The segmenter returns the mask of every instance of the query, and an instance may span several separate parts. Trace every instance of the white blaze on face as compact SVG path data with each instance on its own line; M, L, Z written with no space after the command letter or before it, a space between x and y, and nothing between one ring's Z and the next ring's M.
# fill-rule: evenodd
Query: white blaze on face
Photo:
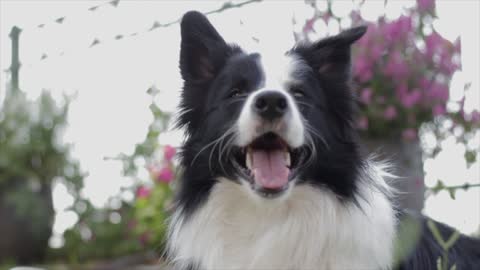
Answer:
M264 73L263 89L277 90L288 91L289 86L297 82L294 76L295 72L301 71L304 67L305 64L297 57L293 55L277 54L261 54L261 56L258 60L261 67Z
M261 84L261 88L251 93L243 107L237 122L237 139L236 144L241 147L245 147L256 138L267 132L274 132L281 137L293 148L300 147L304 142L304 127L302 118L294 99L289 92L289 87L297 82L295 79L294 74L303 70L307 67L303 61L292 55L277 54L273 56L261 54L258 63L263 73L263 80ZM288 108L287 112L282 118L277 121L271 122L264 120L253 111L253 103L257 95L264 91L277 91L283 94L287 100Z

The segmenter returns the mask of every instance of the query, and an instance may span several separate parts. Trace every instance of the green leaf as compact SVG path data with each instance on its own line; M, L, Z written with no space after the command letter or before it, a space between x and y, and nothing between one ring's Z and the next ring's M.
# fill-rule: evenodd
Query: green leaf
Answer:
M437 193L445 188L445 186L443 182L444 181L438 180L436 185L433 187L431 189L434 194L438 194Z
M438 257L436 262L437 266L437 270L442 270L442 261L441 257Z
M430 230L432 233L434 237L439 244L444 250L446 249L445 247L446 245L443 238L438 230L435 223L431 220L428 220L427 225Z
M450 237L445 244L446 250L450 249L458 239L460 237L460 233L458 231L454 231L454 232Z
M427 225L432 233L434 237L439 244L443 249L444 251L448 251L454 244L458 239L460 237L460 233L458 231L454 231L447 241L444 240L435 224L432 220L428 220Z
M476 160L476 155L477 155L476 151L471 150L467 150L464 155L465 157L465 161L466 159L467 164L473 164Z
M450 196L453 200L457 199L455 198L456 190L455 188L449 188L447 189L448 191Z
M394 244L394 265L397 265L407 257L415 247L420 238L421 224L415 219L407 216L401 220L399 224L399 228Z

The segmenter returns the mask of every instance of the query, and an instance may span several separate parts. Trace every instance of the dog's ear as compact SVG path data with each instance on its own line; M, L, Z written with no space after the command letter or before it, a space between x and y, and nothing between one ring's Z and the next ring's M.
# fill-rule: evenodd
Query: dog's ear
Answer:
M216 30L204 15L196 11L190 11L185 14L181 21L181 40L180 65L181 75L185 81L204 82L212 79L218 70L225 62L228 46Z
M325 38L309 45L300 45L294 50L305 58L316 72L320 75L331 76L341 76L345 77L350 75L351 45L365 34L367 27L365 26L360 26L346 30L337 35Z

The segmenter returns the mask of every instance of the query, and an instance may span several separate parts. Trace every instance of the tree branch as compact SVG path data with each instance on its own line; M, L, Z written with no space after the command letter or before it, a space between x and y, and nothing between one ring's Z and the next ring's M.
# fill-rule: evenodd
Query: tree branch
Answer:
M455 195L456 191L460 189L467 190L471 188L478 187L480 187L480 183L477 184L465 183L461 185L457 185L447 186L440 180L438 180L437 184L432 187L428 187L426 188L434 194L436 194L441 191L444 190L448 191L452 199L455 199Z

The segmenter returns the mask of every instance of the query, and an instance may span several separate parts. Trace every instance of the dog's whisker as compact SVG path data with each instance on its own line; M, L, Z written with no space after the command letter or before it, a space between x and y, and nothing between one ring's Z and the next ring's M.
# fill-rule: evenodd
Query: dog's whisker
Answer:
M216 139L212 141L205 146L195 155L190 164L190 166L192 166L198 158L202 152L206 150L210 147L212 147L212 148L209 155L208 162L208 166L210 170L211 171L212 171L212 167L211 160L213 153L215 150L215 149L219 143L232 133L233 133L234 129L233 128L229 128L223 135Z
M317 155L317 152L315 144L311 136L309 134L307 137L307 143L306 145L310 152L308 154L308 158L304 163L302 167L306 167L310 165L310 164L314 162Z
M189 165L192 166L201 153L214 144L219 140L221 139L221 137L217 139L216 139L213 141L209 143L205 146L196 154L192 160L191 164Z
M221 137L217 141L212 148L212 150L210 152L208 160L208 165L210 172L213 172L212 165L212 158L214 151L215 153L215 148L217 148L223 139L226 135L225 135ZM227 134L226 132L225 134Z
M305 102L300 101L296 101L297 104L300 104L306 106L310 108L314 108L314 106Z
M331 148L323 136L319 133L307 122L305 122L304 125L307 131L319 139L326 148L327 150Z
M231 127L220 137L213 142L215 142L210 152L208 160L208 165L210 172L213 172L212 167L212 158L214 151L215 153L215 148L219 147L218 148L219 154L219 161L220 161L222 149L222 145L224 140L233 133L234 133L234 129L235 128ZM225 171L223 167L223 166L222 162L219 162L220 166L221 166L223 171Z
M226 142L223 147L224 148L221 148L219 157L219 161L222 161L222 158L223 154L227 154L227 157L230 154L231 150L232 148L233 150L232 143L236 138L235 134L233 134Z
M221 167L222 171L222 172L226 174L226 172L223 165L223 161L222 157L225 151L231 148L231 143L235 136L230 136L230 137L225 144L225 141L226 135L221 141L219 148L219 150L218 161ZM233 133L233 129L232 131L229 133Z

